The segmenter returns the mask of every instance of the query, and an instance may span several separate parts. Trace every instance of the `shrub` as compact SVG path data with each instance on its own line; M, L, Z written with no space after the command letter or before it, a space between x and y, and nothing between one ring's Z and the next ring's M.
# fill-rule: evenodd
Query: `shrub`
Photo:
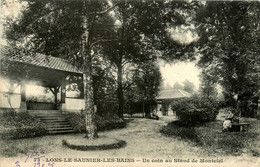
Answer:
M218 104L216 100L212 98L208 97L205 97L197 95L194 95L189 98L175 100L175 101L171 103L171 106L172 110L176 112L176 114L180 121L179 120L179 125L187 126L198 125L202 123L213 121L215 120L218 113L217 104Z
M179 138L179 139L188 141L197 146L199 146L202 148L210 155L217 153L219 155L240 155L246 152L250 152L254 156L259 156L260 152L257 146L257 141L256 139L259 135L258 120L253 120L249 121L251 127L248 132L236 132L222 133L222 121L217 121L206 123L202 126L196 126L198 127L190 126L179 126L179 120L172 122L168 123L167 126L163 126L160 132L169 137Z
M180 122L178 119L177 121L171 122L166 125L168 126L164 126L160 131L160 132L169 137L172 136L180 137L181 139L185 139L190 140L196 143L196 144L200 144L200 141L194 127L187 127L179 126Z
M113 129L124 128L126 126L126 122L118 117L116 114L110 113L105 113L107 114L97 115L96 119L97 125L97 129L100 131L110 130Z
M26 112L21 112L23 113L8 113L3 115L0 119L0 124L1 128L0 132L1 136L0 137L3 139L14 139L32 137L37 136L41 136L47 133L42 122L35 117L30 115Z
M123 128L126 126L126 122L124 121L114 114L110 113L106 113L108 114L97 115L96 118L97 127L98 131L110 130L111 129ZM82 114L77 113L73 113L67 112L66 114L65 112L65 117L70 123L73 127L74 129L80 132L86 132L85 116Z

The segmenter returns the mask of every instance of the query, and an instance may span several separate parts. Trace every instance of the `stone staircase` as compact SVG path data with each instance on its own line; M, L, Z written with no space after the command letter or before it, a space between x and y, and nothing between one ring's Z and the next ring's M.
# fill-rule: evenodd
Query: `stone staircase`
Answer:
M46 130L47 130L49 134L58 134L73 133L77 132L77 131L73 129L73 128L70 124L64 117L60 112L59 110L29 110L29 113L37 117L45 124Z

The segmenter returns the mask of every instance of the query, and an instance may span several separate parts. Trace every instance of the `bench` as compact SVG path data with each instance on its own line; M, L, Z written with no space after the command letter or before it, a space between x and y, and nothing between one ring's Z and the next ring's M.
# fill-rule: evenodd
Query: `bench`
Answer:
M231 131L236 132L248 131L249 123L232 123Z

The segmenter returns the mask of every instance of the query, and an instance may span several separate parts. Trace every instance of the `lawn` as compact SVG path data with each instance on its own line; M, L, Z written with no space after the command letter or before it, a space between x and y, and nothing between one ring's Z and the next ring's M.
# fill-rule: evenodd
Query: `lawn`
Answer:
M246 118L242 121L250 123L249 131L245 132L222 132L222 126L223 120L217 120L213 122L202 124L204 125L193 127L182 127L178 126L178 121L171 122L166 126L161 129L161 131L164 135L180 139L189 142L195 146L198 146L204 149L209 155L224 156L228 155L235 156L239 156L243 154L247 154L251 157L260 157L260 143L258 142L260 138L260 133L259 124L260 120L248 118Z

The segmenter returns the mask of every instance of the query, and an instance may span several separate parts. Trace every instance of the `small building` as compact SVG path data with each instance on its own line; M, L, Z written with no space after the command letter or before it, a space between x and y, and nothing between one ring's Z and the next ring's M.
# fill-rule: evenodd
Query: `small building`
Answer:
M159 115L167 116L172 114L174 113L169 113L170 110L171 112L170 103L173 101L180 98L188 98L192 95L184 90L180 89L170 89L168 90L164 90L160 91L158 97L156 98L157 102L157 110Z
M1 46L1 78L9 81L9 88L11 91L10 84L11 86L15 85L15 89L20 90L15 93L14 91L0 92L0 107L1 113L11 109L15 109L17 111L38 110L43 109L50 110L73 111L82 111L85 107L83 91L83 75L82 70L78 68L68 61L64 59L56 57L44 55L39 53L10 53L6 51L10 48ZM55 100L53 104L31 102L26 99L26 91L25 87L28 82L33 82L39 85L49 89L53 94ZM66 97L66 85L74 83L73 78L76 78L77 82L80 80L82 84L79 97L72 98Z

